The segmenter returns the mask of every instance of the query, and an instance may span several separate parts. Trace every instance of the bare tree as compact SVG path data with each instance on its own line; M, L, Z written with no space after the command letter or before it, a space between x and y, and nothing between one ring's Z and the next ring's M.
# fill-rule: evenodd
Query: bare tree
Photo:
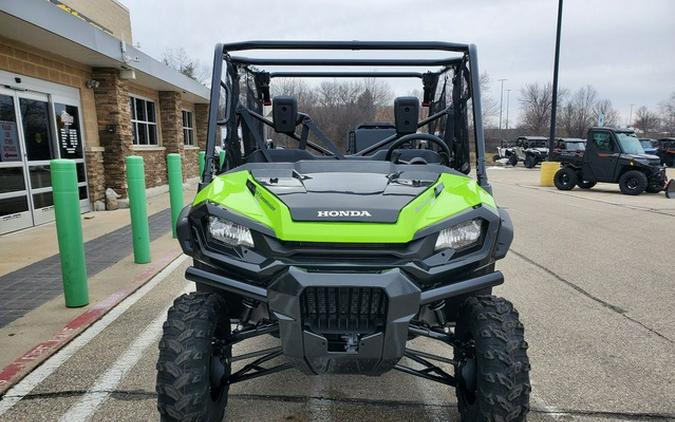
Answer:
M606 99L601 100L597 101L593 109L593 113L595 121L599 121L601 115L604 119L604 126L609 127L617 127L619 124L620 116L617 110L613 106L610 100Z
M482 119L484 127L487 128L495 127L495 123L499 113L499 102L489 94L490 90L491 80L489 74L484 72L480 76L480 87L482 111Z
M552 87L549 82L542 86L537 83L533 83L527 85L521 89L520 97L521 111L521 124L525 130L533 134L539 135L545 133L550 124L552 99ZM559 92L559 101L563 100Z
M370 78L359 81L325 81L314 87L309 86L300 80L290 79L275 81L272 90L273 95L288 95L295 96L298 100L299 109L309 115L320 129L344 151L346 147L349 131L355 128L360 123L377 120L392 121L391 110L393 93L388 83ZM274 140L281 141L280 137L273 135Z
M166 65L193 79L202 84L209 82L210 76L210 68L200 63L198 59L193 59L188 56L185 50L182 48L174 49L169 48L164 50L162 54L162 62Z
M597 92L592 86L588 85L578 89L574 94L570 100L574 109L573 118L571 126L571 132L567 135L574 137L584 137L589 127L594 126L594 109L597 99Z
M656 113L651 111L644 105L642 105L636 110L634 123L633 124L634 127L639 129L644 132L653 132L658 131L660 125L660 121L659 117Z
M597 91L589 85L576 90L571 97L561 105L557 122L557 132L566 136L582 138L586 135L588 128L597 125L601 114L603 117L605 126L617 126L619 119L619 114L613 107L610 100L604 99L599 99Z
M670 134L675 134L675 92L672 92L667 100L659 103L659 115L661 122L661 130Z
M566 136L573 136L571 135L574 131L575 123L575 117L576 113L574 105L571 101L567 101L558 109L557 122L557 132Z

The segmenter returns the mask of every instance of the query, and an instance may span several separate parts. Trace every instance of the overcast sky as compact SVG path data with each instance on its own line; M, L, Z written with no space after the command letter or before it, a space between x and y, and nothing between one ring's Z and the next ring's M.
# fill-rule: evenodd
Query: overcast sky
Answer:
M182 47L202 63L211 65L214 43L253 39L382 40L436 40L474 43L478 45L480 72L488 72L492 80L490 95L499 100L499 78L507 78L504 88L511 89L511 116L517 116L519 90L528 82L546 82L552 80L557 0L341 0L226 1L222 0L173 1L120 0L130 8L134 43L140 43L142 50L159 59L166 48ZM589 84L595 87L602 97L610 99L626 121L631 104L646 105L654 111L675 87L675 0L565 0L559 86L574 89ZM398 94L406 94L410 86L394 83Z

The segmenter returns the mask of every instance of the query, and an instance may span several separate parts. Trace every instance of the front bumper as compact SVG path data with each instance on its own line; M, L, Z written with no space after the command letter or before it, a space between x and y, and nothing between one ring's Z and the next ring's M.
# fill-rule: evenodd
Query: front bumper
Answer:
M352 273L313 272L291 266L265 288L245 283L229 277L194 267L188 267L185 277L190 280L258 301L267 303L270 312L279 322L279 332L284 354L299 368L309 373L355 373L377 375L390 370L403 355L408 337L408 324L419 311L420 306L492 287L503 283L503 275L498 271L423 291L400 269L390 269L382 272ZM380 324L373 324L381 318Z
M666 171L666 167L661 167L655 170L654 170L649 179L650 185L665 187L668 181Z

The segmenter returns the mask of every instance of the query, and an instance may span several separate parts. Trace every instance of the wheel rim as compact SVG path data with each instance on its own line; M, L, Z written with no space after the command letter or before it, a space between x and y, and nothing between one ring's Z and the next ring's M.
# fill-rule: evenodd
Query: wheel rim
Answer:
M639 183L637 179L638 178L633 177L628 179L626 184L629 190L634 190L638 187Z
M562 173L561 178L560 176L561 181L564 185L568 185L570 181L570 178L568 174L566 173Z

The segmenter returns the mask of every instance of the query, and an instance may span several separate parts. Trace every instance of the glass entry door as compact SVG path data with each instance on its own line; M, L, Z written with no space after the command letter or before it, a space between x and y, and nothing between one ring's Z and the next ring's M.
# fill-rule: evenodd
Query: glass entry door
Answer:
M76 164L81 211L89 211L89 206L84 154L84 141L80 124L81 118L78 98L62 95L49 95L31 91L11 90L0 86L0 234L48 222L54 220L54 214L50 160L57 158L65 158L74 160Z
M18 106L14 92L0 87L0 233L12 231L33 225L32 210L29 195L29 188L26 182L27 176L27 171L24 161L24 150L20 137L21 130L18 115Z
M28 174L28 183L33 212L33 223L37 225L52 221L54 217L51 176L49 163L51 159L57 158L56 145L50 123L50 109L49 100L46 95L32 93L18 92L17 96L19 104L23 143L25 147L25 158Z

